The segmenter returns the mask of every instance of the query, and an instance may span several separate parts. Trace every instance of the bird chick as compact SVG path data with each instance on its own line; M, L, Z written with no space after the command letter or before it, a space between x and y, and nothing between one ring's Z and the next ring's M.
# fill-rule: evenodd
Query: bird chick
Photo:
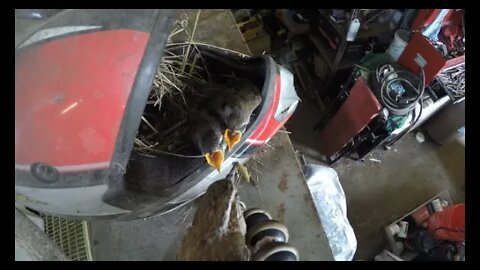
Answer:
M195 110L190 112L188 122L189 132L190 138L195 147L200 151L205 158L208 164L218 170L219 172L224 159L223 134L221 125L216 118L210 115L205 110Z
M245 261L249 259L250 253L245 241L246 226L239 201L237 195L238 190L234 183L228 179L224 179L215 182L210 186L205 194L199 199L197 208L191 225L181 242L177 254L177 260L239 261Z
M223 133L224 138L229 150L232 150L235 145L241 140L241 136L245 131L253 112L260 104L262 100L260 92L256 86L248 80L243 79L241 80L236 80L231 83L232 87L226 87L223 91L219 91L210 101L208 106L207 106L223 125L224 130Z

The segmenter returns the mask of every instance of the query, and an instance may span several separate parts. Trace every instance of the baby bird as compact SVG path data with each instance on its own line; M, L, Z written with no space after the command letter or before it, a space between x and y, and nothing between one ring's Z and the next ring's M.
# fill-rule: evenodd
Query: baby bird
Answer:
M236 145L241 140L241 136L245 131L253 112L260 104L262 100L259 89L254 84L247 80L243 79L237 79L231 83L231 87L226 87L222 91L218 91L214 97L210 99L206 109L218 118L224 129L223 132L224 139L230 151Z
M224 159L224 153L223 134L221 125L217 119L203 110L194 110L190 112L187 124L189 128L189 135L193 144L201 153L205 158L208 164L218 170L219 172Z

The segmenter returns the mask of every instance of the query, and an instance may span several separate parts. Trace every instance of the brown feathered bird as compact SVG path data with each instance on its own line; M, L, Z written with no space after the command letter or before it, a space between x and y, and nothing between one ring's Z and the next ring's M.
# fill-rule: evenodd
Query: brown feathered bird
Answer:
M242 135L245 131L253 112L260 104L262 100L259 89L251 81L244 79L235 79L228 84L231 86L225 88L208 101L206 108L212 114L216 116L223 125L224 129L224 138L229 150L231 150L240 140Z
M234 79L226 85L198 85L196 91L205 95L195 107L191 109L188 123L191 140L197 149L205 156L207 163L219 171L224 159L224 149L225 143L230 151L240 140L242 135L245 131L253 111L258 107L261 102L260 90L251 82L245 79Z
M204 110L192 110L189 115L187 124L189 131L189 135L192 142L205 158L208 164L219 171L224 159L224 154L223 131L220 122L214 117Z
M246 225L243 217L242 210L237 195L237 188L231 179L224 179L213 183L208 189L206 193L201 197L191 226L181 242L177 254L177 260L186 261L245 261L249 259L250 252L245 242Z

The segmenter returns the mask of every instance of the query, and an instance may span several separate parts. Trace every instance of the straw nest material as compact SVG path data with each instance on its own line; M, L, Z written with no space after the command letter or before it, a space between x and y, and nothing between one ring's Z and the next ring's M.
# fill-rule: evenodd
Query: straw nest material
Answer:
M200 12L198 11L191 34L187 29L188 19L184 13L184 18L176 21L175 26L168 39L160 65L156 74L135 141L134 148L138 152L151 155L166 154L188 157L182 151L189 147L189 142L186 133L186 125L189 109L191 108L209 93L195 91L197 85L209 85L213 84L201 54L193 39ZM180 34L186 35L189 40L181 43L175 43L171 41L174 36ZM201 153L192 153L198 155Z

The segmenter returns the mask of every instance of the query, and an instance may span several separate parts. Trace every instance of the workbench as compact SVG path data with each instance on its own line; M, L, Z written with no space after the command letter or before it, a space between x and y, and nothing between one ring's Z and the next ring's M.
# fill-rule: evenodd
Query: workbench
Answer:
M290 140L288 134L282 130L270 141L268 146L261 150L246 164L252 174L253 183L242 183L239 192L240 200L246 204L247 208L258 207L266 210L272 214L273 218L285 224L290 232L290 238L289 243L298 249L301 260L333 260L333 256L319 217ZM91 241L94 260L174 260L178 243L183 236L194 215L194 202L167 213L145 219L118 222L106 221L97 221L91 222ZM229 10L202 10L200 14L194 37L194 41L215 45L248 54L251 54ZM196 10L184 10L189 19L189 27L193 27L197 12Z

